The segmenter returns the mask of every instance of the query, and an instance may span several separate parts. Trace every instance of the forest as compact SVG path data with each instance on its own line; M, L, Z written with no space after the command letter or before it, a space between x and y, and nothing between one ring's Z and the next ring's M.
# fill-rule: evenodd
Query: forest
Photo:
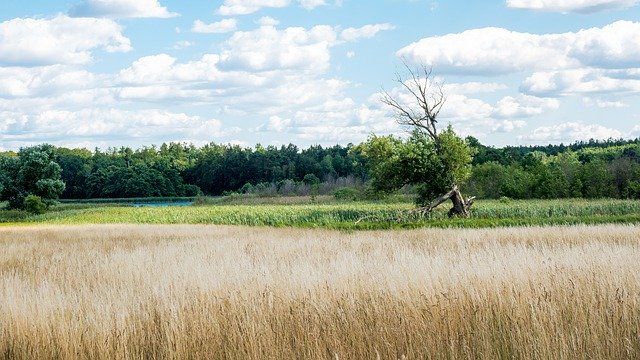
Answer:
M19 207L27 195L34 194L46 199L59 197L63 199L170 197L215 196L232 193L255 193L261 195L307 195L313 191L330 194L340 189L349 189L351 194L364 198L385 195L371 189L371 157L367 155L366 145L382 138L373 136L364 144L326 147L316 145L303 150L292 144L278 147L257 145L253 148L227 144L209 144L202 147L180 143L171 143L134 149L125 147L103 150L71 149L44 144L0 154L0 197ZM483 145L474 137L467 137L464 142L472 149L473 157L470 175L463 186L464 191L479 198L494 199L505 197L516 199L590 198L640 198L640 139L578 142L570 145L557 145L497 148ZM398 146L403 140L392 137L381 137L391 146ZM402 191L412 194L412 186L405 186Z

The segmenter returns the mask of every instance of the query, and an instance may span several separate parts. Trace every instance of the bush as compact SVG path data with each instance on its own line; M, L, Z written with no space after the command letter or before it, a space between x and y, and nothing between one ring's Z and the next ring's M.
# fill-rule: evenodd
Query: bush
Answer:
M361 199L362 195L360 191L354 188L348 187L343 187L334 191L333 196L338 200L355 201Z
M42 214L46 211L47 207L40 196L32 195L28 195L24 200L24 206L25 210L33 214Z
M505 204L509 203L511 202L511 198L510 198L506 196L502 196L499 198L499 202Z

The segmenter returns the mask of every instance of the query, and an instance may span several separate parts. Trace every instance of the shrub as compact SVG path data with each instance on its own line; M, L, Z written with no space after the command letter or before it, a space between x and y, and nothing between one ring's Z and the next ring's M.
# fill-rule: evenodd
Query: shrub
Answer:
M362 196L361 192L358 190L354 188L348 187L343 187L336 190L335 190L333 194L336 199L341 200L354 201L359 200Z
M47 207L40 196L32 195L28 195L24 200L24 206L25 210L33 214L42 214L46 211Z
M511 202L511 198L510 198L506 196L502 196L499 198L499 202L505 204L509 203Z

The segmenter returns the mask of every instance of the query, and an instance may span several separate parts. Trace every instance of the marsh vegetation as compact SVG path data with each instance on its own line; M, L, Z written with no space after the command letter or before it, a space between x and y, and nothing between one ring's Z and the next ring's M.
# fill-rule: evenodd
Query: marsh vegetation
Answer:
M342 232L326 230L227 227L196 225L106 225L45 226L0 227L0 357L23 359L79 358L91 359L162 358L264 359L269 358L478 358L482 359L515 358L591 359L639 358L640 352L640 230L636 225L504 228L496 229L427 229L399 231Z

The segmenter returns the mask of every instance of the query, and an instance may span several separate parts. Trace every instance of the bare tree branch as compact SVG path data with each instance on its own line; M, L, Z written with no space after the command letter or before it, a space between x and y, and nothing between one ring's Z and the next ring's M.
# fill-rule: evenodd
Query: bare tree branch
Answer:
M432 69L424 65L415 69L411 68L403 59L403 64L408 73L406 79L397 71L395 81L414 98L417 108L402 103L383 88L382 93L381 101L385 104L389 106L394 110L396 122L401 125L419 129L425 131L428 136L439 146L439 142L437 128L437 118L446 100L443 90L443 84L439 82L434 81L432 74Z

